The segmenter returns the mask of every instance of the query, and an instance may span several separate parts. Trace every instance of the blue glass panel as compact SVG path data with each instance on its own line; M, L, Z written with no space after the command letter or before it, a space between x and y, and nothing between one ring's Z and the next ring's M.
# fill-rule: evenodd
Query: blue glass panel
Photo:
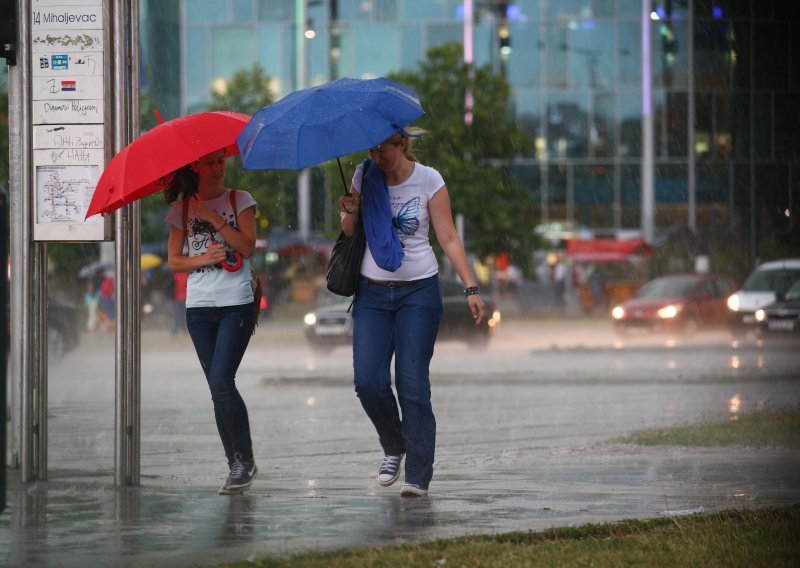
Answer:
M225 27L214 29L212 37L212 68L213 78L220 77L230 79L236 71L251 67L256 59L254 29L241 27Z
M443 23L435 23L426 25L425 36L425 50L435 46L442 45L446 43L455 42L463 45L463 26L458 23L447 24Z
M614 223L613 194L613 168L608 164L600 164L591 166L574 166L574 192L575 220L580 226L594 228L612 227Z
M654 22L651 28L653 52L653 84L670 87L675 86L685 87L688 82L688 49L687 26L685 22L674 22L670 25Z
M185 103L186 108L193 111L200 106L200 110L204 110L210 98L209 94L210 80L210 44L208 29L187 26L186 31L185 74L186 78Z
M280 81L284 77L293 77L293 61L294 45L290 44L291 50L287 55L285 48L287 34L293 41L294 35L294 28L286 28L282 26L263 26L259 27L258 42L258 52L257 61L267 75L274 79L278 79L281 85L281 95L286 94L286 81ZM293 82L288 87L288 91L292 90Z
M540 36L539 24L533 24L527 25L519 24L510 25L512 51L508 60L508 77L514 88L530 86L541 86L542 68L541 64L542 52L541 46L544 39Z
M426 49L423 40L423 29L418 25L412 25L410 24L401 26L401 32L400 39L402 43L400 53L400 66L404 69L416 69L420 61L424 58Z
M253 0L232 0L233 4L233 16L234 22L252 22L254 18L254 4Z
M542 12L543 2L540 0L518 0L513 3L517 6L521 15L522 21L536 21L542 19Z
M634 19L640 20L642 9L641 0L617 0L617 15L619 18Z
M584 93L550 92L548 96L547 110L548 150L550 158L555 159L571 157L588 157L589 128L588 101L588 95Z
M579 26L568 34L568 41L567 50L570 61L571 84L578 87L609 88L613 87L614 67L614 43L608 39L614 37L615 23L608 21L596 21L590 26Z
M591 16L592 13L591 0L560 0L549 2L547 6L547 19L553 19L575 18Z
M400 17L405 20L419 20L440 19L444 18L451 19L456 19L457 8L461 6L463 2L458 2L443 0L403 0L400 4L401 13Z
M227 3L216 0L192 0L184 3L185 8L186 20L188 24L207 23L222 23L228 21Z
M400 0L339 0L339 18L342 20L367 20L383 22L397 22L399 14L398 4Z
M285 21L294 22L295 18L295 0L258 0L257 11L257 16L260 21L273 23L280 21Z
M353 70L356 78L363 78L379 76L384 76L390 72L398 69L400 60L399 49L401 43L399 37L399 30L396 25L371 23L371 24L354 26L354 40L355 49L353 54L355 63Z
M655 186L655 198L657 203L686 203L688 192L688 181L687 167L683 165L662 165L656 165L654 182ZM683 222L683 219L673 219L673 223Z
M627 92L619 92L617 98L620 135L620 144L617 150L617 155L621 157L636 157L641 156L642 128L641 124L642 102L642 96L641 92Z
M596 157L607 157L614 156L616 152L615 144L616 116L616 97L614 93L596 93L594 96L594 106L593 111L594 115L593 124L590 135L591 154Z
M638 22L617 22L617 29L618 36L617 49L617 84L623 86L627 85L632 86L639 86L641 83L641 67L642 63L641 56L641 28Z

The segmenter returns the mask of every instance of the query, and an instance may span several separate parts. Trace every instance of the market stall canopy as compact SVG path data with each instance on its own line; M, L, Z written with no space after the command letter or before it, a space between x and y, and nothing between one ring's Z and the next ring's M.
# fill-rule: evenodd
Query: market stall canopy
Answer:
M612 263L625 262L635 258L642 258L652 256L654 248L640 239L636 239L620 241L608 239L594 239L592 240L567 240L566 256L576 262L599 263Z

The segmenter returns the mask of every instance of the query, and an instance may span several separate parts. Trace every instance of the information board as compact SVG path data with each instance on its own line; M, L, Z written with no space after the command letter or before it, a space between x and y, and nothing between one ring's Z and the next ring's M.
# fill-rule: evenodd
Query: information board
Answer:
M31 102L33 130L34 241L81 241L104 240L109 237L110 222L99 215L84 221L95 187L105 165L106 108L104 102L105 85L103 0L33 0L30 5L31 39Z

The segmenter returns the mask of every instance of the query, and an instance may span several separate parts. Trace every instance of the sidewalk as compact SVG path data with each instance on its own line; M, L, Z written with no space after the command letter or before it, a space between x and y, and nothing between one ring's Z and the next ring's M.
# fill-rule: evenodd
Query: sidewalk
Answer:
M141 487L120 488L113 485L113 336L84 337L80 348L51 369L49 416L49 481L21 485L17 471L9 471L7 509L0 517L0 566L202 566L269 555L415 542L469 534L524 531L693 511L800 503L800 452L780 449L718 448L644 448L609 443L611 437L643 427L691 422L717 415L734 393L749 408L764 400L800 401L800 384L785 372L733 376L727 368L688 378L662 365L649 376L624 365L609 376L596 374L597 367L617 361L607 321L583 321L577 330L569 321L512 320L483 355L458 344L437 345L433 378L438 431L435 476L428 499L400 499L398 485L381 489L374 473L383 455L351 387L349 354L344 349L325 359L313 359L303 341L301 324L267 319L259 328L238 377L251 419L259 476L250 492L240 496L217 496L224 471L208 395L188 340L157 333L143 337Z

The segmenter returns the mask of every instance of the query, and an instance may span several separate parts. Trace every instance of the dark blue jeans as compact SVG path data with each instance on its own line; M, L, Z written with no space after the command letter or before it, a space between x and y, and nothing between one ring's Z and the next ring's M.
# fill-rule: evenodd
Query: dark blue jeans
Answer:
M208 308L190 308L186 310L187 327L210 388L217 427L229 465L233 463L236 453L240 454L242 460L249 461L253 459L253 455L248 414L245 404L235 385L235 376L253 332L255 321L255 308L253 303L243 305Z
M435 449L436 423L432 408L429 369L442 312L442 303L438 275L398 288L392 288L371 284L361 277L355 296L353 308L354 331L353 346L355 389L363 407L376 429L384 452L391 455L406 453L405 481L427 487L432 477ZM395 361L395 379L396 399L391 387L391 363L393 356Z

